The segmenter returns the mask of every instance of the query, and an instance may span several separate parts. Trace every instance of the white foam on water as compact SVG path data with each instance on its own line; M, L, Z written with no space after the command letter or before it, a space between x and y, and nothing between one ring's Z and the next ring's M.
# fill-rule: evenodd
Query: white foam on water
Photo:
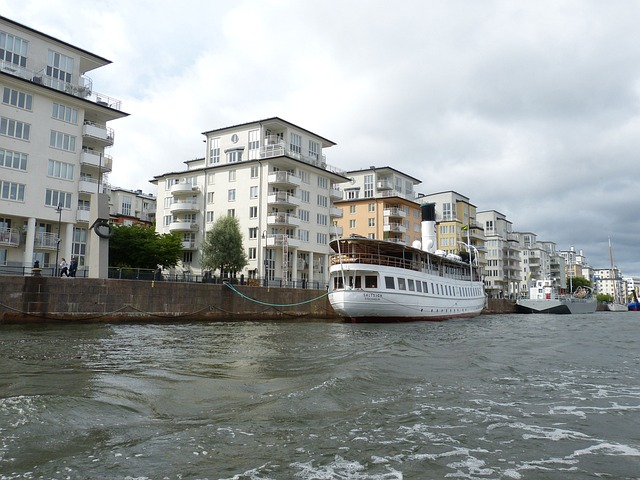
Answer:
M531 439L547 439L555 441L570 439L582 439L580 440L591 438L587 435L576 431L557 428L543 427L535 425L530 425L520 422L515 422L511 423L498 423L487 426L487 431L505 427L523 430L530 433L523 433L522 438L526 440Z
M350 461L338 455L336 455L331 463L324 465L314 466L312 462L299 463L297 462L289 465L300 470L294 476L298 478L318 480L334 480L338 478L346 480L403 480L403 473L386 465L387 473L371 474L366 473L366 467L357 461ZM381 457L374 457L379 463Z
M604 442L597 445L593 445L589 447L575 451L569 458L572 458L577 456L594 454L616 456L640 456L640 450L630 446L626 445L607 443L609 442Z

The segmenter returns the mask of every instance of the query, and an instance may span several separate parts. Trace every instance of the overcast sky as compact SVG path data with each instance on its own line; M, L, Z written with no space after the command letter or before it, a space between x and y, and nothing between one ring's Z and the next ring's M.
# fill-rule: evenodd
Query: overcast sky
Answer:
M347 170L389 165L423 181L417 190L425 194L453 190L468 197L479 210L496 210L506 215L517 231L534 231L540 240L555 242L559 250L580 249L595 268L609 267L608 237L612 239L615 264L628 276L640 276L638 205L640 138L640 1L623 0L503 0L327 1L271 0L198 1L94 0L0 0L2 15L113 61L111 65L89 73L95 91L120 99L129 117L109 124L115 129L114 166L109 179L112 185L155 193L152 176L185 168L184 161L205 155L202 131L277 116L338 143L325 151L328 164Z

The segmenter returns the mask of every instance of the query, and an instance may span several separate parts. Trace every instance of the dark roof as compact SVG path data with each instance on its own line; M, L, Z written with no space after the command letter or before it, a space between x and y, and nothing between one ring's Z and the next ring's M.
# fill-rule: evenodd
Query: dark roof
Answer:
M279 117L271 117L265 119L253 121L211 130L203 132L201 133L204 135L215 132L220 132L226 130L233 129L250 125L255 124L259 124L268 122L273 121L278 121L286 124L308 133L312 135L321 139L332 146L336 145L336 143L319 135L299 126L285 120Z

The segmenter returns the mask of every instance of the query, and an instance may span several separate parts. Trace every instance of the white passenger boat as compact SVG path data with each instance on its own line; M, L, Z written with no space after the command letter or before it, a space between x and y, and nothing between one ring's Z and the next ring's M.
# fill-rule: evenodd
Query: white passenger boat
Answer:
M388 241L369 239L358 236L333 240L330 245L335 252L331 257L330 272L329 299L333 308L339 315L356 322L412 321L421 320L443 320L453 318L473 317L480 314L486 303L483 280L473 265L471 251L468 264L458 256L438 254L434 251L435 239L435 206L431 204L422 205L422 241L415 242L413 247Z

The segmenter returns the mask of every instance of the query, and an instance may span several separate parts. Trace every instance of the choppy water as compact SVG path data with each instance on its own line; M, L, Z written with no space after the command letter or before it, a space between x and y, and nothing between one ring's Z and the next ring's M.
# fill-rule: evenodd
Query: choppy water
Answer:
M49 326L0 326L0 479L90 479L104 478L157 479L471 479L640 479L640 313L601 313L586 316L502 315L439 323L382 324L368 325L332 323L222 323Z

